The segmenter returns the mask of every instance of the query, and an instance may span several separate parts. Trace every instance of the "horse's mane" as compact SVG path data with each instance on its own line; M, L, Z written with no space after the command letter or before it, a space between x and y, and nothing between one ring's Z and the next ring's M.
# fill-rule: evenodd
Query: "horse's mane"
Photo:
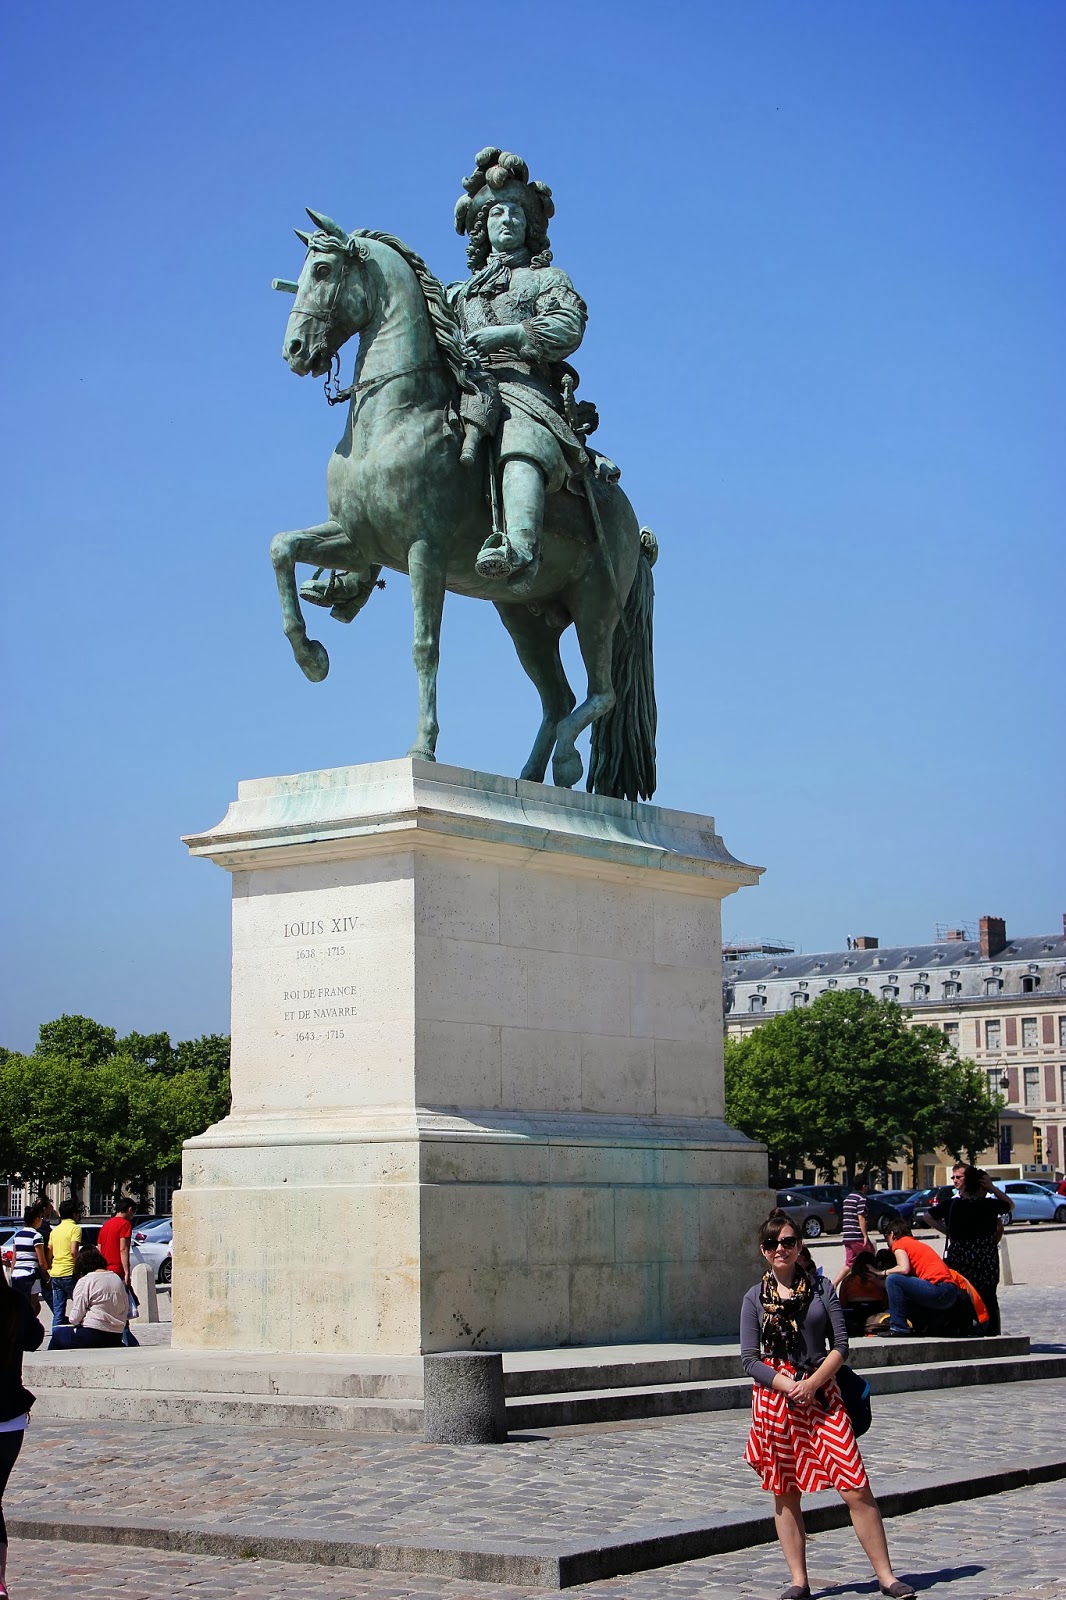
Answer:
M446 363L460 388L471 389L471 369L477 366L477 358L467 342L459 321L447 302L444 286L429 270L424 260L399 238L388 233L361 228L352 234L351 238L369 238L394 250L414 272L425 299L434 335Z

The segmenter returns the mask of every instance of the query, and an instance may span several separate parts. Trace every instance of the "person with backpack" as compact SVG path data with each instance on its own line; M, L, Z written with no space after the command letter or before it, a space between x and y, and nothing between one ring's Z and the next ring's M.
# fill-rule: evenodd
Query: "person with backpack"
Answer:
M893 1600L914 1600L915 1590L893 1574L881 1514L874 1498L837 1379L849 1350L842 1311L832 1286L804 1269L797 1259L803 1242L790 1216L775 1209L759 1229L759 1245L765 1266L762 1279L745 1294L741 1312L741 1362L752 1383L752 1421L745 1458L759 1475L764 1489L774 1494L775 1529L793 1581L779 1600L809 1600L810 1592L801 1493L835 1488L847 1505L856 1534L872 1566L882 1594Z
M9 1477L20 1452L34 1397L22 1382L22 1358L25 1351L38 1349L44 1337L44 1329L34 1312L30 1298L9 1285L4 1275L0 1271L0 1600L7 1596L6 1573L8 1547L6 1526L3 1518L2 1499Z

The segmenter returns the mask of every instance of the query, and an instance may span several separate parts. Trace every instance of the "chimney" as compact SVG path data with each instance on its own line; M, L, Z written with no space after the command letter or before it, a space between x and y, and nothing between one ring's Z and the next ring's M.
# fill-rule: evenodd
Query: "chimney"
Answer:
M1005 948L1007 941L1005 921L999 917L985 916L980 919L980 953L983 960L992 959Z
M965 930L957 928L951 928L946 931L945 938L946 942L966 942L966 937Z
M877 936L857 936L853 941L853 948L860 950L873 950L877 949L879 945L879 940Z

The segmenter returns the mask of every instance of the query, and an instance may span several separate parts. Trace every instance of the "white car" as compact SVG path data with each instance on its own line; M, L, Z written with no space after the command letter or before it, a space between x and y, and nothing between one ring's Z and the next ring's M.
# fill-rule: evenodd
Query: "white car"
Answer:
M154 1270L157 1284L168 1285L172 1278L172 1223L169 1217L151 1220L134 1229L131 1241L130 1261L131 1267L141 1264L147 1265Z

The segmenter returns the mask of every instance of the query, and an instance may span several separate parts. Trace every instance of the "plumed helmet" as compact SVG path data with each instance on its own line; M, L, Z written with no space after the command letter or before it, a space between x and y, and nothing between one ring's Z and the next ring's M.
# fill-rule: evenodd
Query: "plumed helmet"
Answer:
M489 252L486 229L487 210L497 199L506 198L521 205L527 220L527 243L532 255L542 264L551 259L548 237L548 223L555 211L550 188L540 181L529 182L529 167L519 155L493 147L486 147L477 153L474 174L461 180L464 193L455 205L455 230L470 237L467 253L469 264L475 269L484 264Z

